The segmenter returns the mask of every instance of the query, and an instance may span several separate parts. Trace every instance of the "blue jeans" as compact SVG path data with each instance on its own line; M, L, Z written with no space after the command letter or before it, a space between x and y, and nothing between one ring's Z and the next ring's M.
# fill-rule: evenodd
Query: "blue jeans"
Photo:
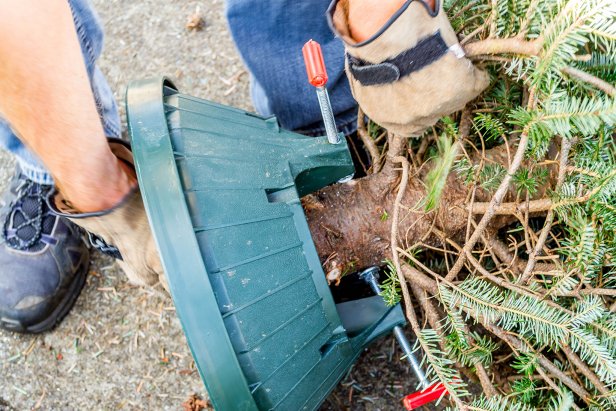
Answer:
M110 137L121 137L121 125L117 106L111 90L103 75L96 65L96 61L102 51L103 39L103 32L97 16L88 0L68 0L71 8L75 25L86 67L90 80L92 91L105 133ZM22 172L30 179L41 184L53 184L53 180L39 159L25 147L25 146L17 137L6 122L0 118L0 144L15 155Z
M342 42L334 36L328 26L325 15L330 0L317 0L297 2L290 0L226 0L226 12L231 32L244 62L250 72L252 101L258 113L265 116L276 115L283 128L311 135L325 135L315 90L308 82L301 50L304 43L311 38L318 41L322 47L329 78L327 85L339 130L346 134L352 133L356 126L357 107L350 90L344 71L344 52ZM73 13L74 20L97 107L107 136L116 137L120 136L120 122L116 104L109 86L96 65L96 61L101 52L103 40L103 31L89 0L68 0ZM22 171L28 178L43 184L52 184L52 178L36 156L29 152L6 124L0 118L0 144L16 155Z
M251 95L257 112L262 115L276 115L282 127L312 135L324 135L325 132L314 87L309 85L302 55L302 47L306 41L313 39L321 44L329 79L327 86L339 130L348 135L356 129L357 105L352 95L344 70L344 51L342 42L330 30L325 16L330 0L295 1L291 0L226 0L226 13L231 32L244 62L251 74Z

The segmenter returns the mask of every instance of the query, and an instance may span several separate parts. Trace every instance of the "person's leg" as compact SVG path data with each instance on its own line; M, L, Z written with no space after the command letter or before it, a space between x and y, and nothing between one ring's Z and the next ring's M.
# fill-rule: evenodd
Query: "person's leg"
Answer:
M121 124L117 105L109 85L97 66L96 62L102 50L103 40L103 31L97 15L88 0L69 0L75 26L97 109L99 113L104 132L107 137L120 137L121 131ZM30 179L40 184L53 184L53 179L38 157L29 150L25 145L15 134L7 122L0 117L0 146L14 155L23 173Z
M251 74L251 94L256 111L262 115L276 115L282 127L311 135L323 135L325 131L314 87L308 83L302 55L302 47L306 41L313 39L321 43L329 78L327 86L329 92L339 131L347 135L356 130L357 106L352 94L344 71L344 50L342 42L334 36L327 23L326 13L330 0L322 0L307 2L296 2L289 0L226 0L227 18L235 42L246 66Z
M45 200L52 190L53 179L40 160L17 137L6 121L0 119L0 145L16 156L17 169L11 185L0 200L0 327L21 332L41 332L54 326L72 306L83 285L89 261L89 252L82 239L83 233L79 228L64 218L60 218L50 213ZM86 69L104 133L111 137L120 137L120 122L117 107L109 87L95 63L102 49L102 30L90 4L84 0L71 0L69 2Z

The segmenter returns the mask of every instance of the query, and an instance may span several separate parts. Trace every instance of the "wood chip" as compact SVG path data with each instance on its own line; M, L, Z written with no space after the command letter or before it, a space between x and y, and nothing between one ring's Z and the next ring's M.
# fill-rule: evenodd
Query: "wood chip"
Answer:
M36 343L38 339L36 338L32 340L32 341L27 348L23 353L23 356L27 356L33 351L35 344Z
M207 401L202 399L196 394L191 394L189 398L184 402L181 405L184 411L201 411L205 409L211 409L211 404Z
M197 8L195 12L195 13L188 17L186 25L185 24L186 29L194 31L198 31L202 30L205 26L205 22L200 12L200 8Z
M36 411L37 410L41 407L43 399L45 398L46 394L46 390L44 387L43 390L41 397L39 397L38 401L37 401L32 409L32 411Z

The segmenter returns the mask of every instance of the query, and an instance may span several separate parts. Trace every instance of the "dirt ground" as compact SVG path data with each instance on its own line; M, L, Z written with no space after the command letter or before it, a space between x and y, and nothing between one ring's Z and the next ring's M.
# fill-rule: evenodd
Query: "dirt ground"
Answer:
M158 292L130 286L110 258L94 254L87 284L71 313L53 332L38 336L15 335L0 331L0 410L178 410L192 392L208 398L196 371L170 298ZM223 0L196 1L140 0L93 0L106 30L106 44L100 64L114 91L118 101L122 101L125 88L131 80L152 76L166 75L174 79L179 89L191 94L245 109L251 109L248 88L248 76L232 43L223 14ZM399 401L403 395L413 390L413 381L392 338L384 338L369 349L323 405L322 410L393 410L402 408ZM4 187L13 169L13 162L6 153L0 152L0 188ZM190 30L185 26L195 12L203 17L203 30Z

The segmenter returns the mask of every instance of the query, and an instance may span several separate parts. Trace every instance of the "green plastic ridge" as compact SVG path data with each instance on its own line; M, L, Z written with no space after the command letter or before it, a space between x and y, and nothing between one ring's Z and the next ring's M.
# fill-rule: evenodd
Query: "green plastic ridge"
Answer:
M161 257L176 310L198 369L216 410L315 410L371 341L405 322L400 306L386 307L379 296L336 305L327 284L299 198L352 174L354 170L347 144L330 145L325 137L308 137L280 129L275 118L267 118L179 93L168 79L153 79L131 83L127 92L127 119L140 186L146 210ZM354 318L360 311L363 318Z
M213 317L208 320L209 331L204 339L191 334L201 334L202 312L219 311L214 298L204 298L204 294L213 297L213 290L207 278L200 251L192 232L186 232L181 229L192 226L176 167L165 118L162 99L164 86L175 89L174 85L165 78L135 82L128 88L126 98L129 129L143 200L159 251L164 255L163 264L166 273L173 272L182 273L181 277L169 279L170 290L192 353L207 389L217 409L226 410L258 410L231 345L221 318ZM192 304L176 304L184 299ZM182 247L173 247L177 243L182 243Z

